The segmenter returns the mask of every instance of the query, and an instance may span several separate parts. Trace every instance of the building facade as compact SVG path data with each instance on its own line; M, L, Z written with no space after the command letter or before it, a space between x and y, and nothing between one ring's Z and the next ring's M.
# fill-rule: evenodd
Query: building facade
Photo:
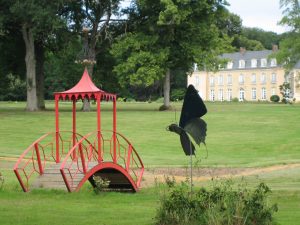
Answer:
M188 85L193 84L198 91L203 100L210 101L232 101L235 97L240 101L269 101L272 95L277 95L281 97L279 86L288 81L292 85L290 95L299 101L300 97L297 83L294 78L298 72L297 68L288 75L286 75L283 67L277 64L276 59L268 57L277 50L277 46L273 46L273 50L253 51L247 51L243 47L239 52L223 54L221 57L229 60L226 66L217 72L203 71L199 71L196 66L191 76L188 76Z

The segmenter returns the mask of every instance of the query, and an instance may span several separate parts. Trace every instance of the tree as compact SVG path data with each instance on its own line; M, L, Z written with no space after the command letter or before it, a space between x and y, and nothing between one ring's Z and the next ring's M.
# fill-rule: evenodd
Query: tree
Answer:
M283 10L284 15L280 22L280 24L289 26L291 30L280 43L280 48L276 55L278 62L285 66L286 69L289 70L293 68L296 63L300 60L300 8L300 4L299 0L281 0L280 3Z
M201 0L197 1L177 0L137 0L134 5L130 10L128 26L128 32L118 38L114 44L111 52L115 56L117 63L114 69L119 79L120 84L124 86L129 85L137 85L146 87L158 80L164 79L164 103L163 108L168 109L170 106L170 83L171 71L179 69L188 72L192 70L194 63L198 63L198 67L218 67L217 57L221 51L228 46L229 39L221 38L221 32L218 26L217 21L224 19L225 10L223 1L215 1ZM226 45L224 40L227 40Z
M110 18L114 15L117 15L119 11L119 6L120 0L104 0L100 1L94 0L83 0L79 1L70 1L67 5L67 9L65 12L65 17L74 23L73 30L74 28L76 32L80 33L83 27L83 43L84 47L79 60L87 59L91 62L88 66L89 74L92 78L94 69L94 63L96 60L96 56L103 50L101 44L106 42L106 40L111 38L111 33L109 28L112 21L118 20ZM83 107L83 111L90 111L90 105L86 98Z
M44 47L47 42L49 37L53 34L53 31L63 24L61 19L57 16L61 0L52 1L40 0L23 0L25 1L15 0L9 2L2 0L1 5L5 7L0 8L2 25L8 29L10 26L14 26L14 29L18 29L22 35L25 45L26 52L25 56L26 72L27 96L27 103L26 110L33 111L45 108L43 90L44 92L43 81Z

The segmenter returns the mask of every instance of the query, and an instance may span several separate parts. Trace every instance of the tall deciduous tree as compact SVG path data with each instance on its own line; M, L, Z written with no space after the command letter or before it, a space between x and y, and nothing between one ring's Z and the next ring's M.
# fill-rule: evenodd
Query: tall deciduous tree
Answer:
M14 24L21 32L25 45L26 53L25 57L26 69L27 97L27 104L26 109L29 111L33 111L41 109L45 107L44 102L43 88L44 79L43 74L44 52L44 43L47 42L48 37L52 35L54 29L61 25L61 19L57 16L61 0L52 1L40 0L15 0L8 3L5 0L0 2L7 7L0 9L2 12L2 18L4 18L6 24Z
M294 66L300 59L300 4L299 0L280 0L281 6L284 15L280 22L283 25L289 26L291 30L280 43L280 48L276 56L278 62L284 65L288 70L294 67Z
M120 0L82 0L80 1L71 1L67 5L68 9L65 14L67 18L74 22L74 28L78 30L76 31L80 33L80 29L84 28L84 32L87 32L84 35L84 49L80 57L83 59L87 59L91 62L95 62L97 54L101 52L100 44L106 39L110 38L111 33L109 27L111 22L115 20L111 18L117 15L119 10L119 6ZM86 100L84 101L83 110L86 111L90 111L90 103ZM94 68L94 64L92 63L88 65L89 74L92 78Z
M117 64L114 69L118 77L121 84L125 85L128 83L134 85L148 86L154 83L154 81L164 79L164 103L163 108L167 110L170 106L170 78L172 70L178 69L182 69L187 72L191 71L194 63L198 63L198 67L218 66L216 59L220 52L225 47L224 40L229 44L230 40L225 38L226 34L220 35L221 32L218 26L218 21L222 20L227 13L224 7L225 1L219 0L215 1L203 0L137 0L132 8L129 17L128 30L129 32L121 36L113 46L112 53L117 60Z

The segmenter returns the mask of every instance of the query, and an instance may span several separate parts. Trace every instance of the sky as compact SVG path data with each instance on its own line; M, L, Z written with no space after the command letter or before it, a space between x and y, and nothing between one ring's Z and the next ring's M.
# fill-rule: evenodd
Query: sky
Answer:
M240 16L243 22L243 26L248 27L257 27L262 29L266 31L272 31L278 33L282 33L289 30L287 28L276 24L280 21L282 17L282 9L280 9L279 0L226 0L231 5L228 7L229 11Z

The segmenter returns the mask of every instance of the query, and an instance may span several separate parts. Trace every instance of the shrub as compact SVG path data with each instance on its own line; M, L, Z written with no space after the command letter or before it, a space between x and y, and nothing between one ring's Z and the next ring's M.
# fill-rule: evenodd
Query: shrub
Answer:
M103 191L104 191L109 187L110 181L108 179L104 178L100 177L102 176L93 175L93 180L95 185L94 190L95 193L98 194Z
M239 102L239 99L236 97L232 99L232 102Z
M189 191L189 186L184 182L179 185L169 186L168 192L161 197L161 205L157 212L155 219L156 224L163 225L183 225L187 224L216 225L221 225L225 224L232 225L238 225L242 224L249 225L270 225L274 224L273 213L277 211L277 205L268 206L266 199L271 190L263 183L259 184L254 190L250 190L241 185L234 189L232 181L227 181L217 186L216 184L210 191L203 188L191 194Z
M275 102L279 102L280 101L280 97L277 95L273 95L270 97L270 101Z

